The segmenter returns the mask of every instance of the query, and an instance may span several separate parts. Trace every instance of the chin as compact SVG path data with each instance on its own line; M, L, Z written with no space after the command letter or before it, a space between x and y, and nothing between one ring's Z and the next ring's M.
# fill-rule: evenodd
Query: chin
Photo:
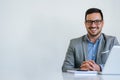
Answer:
M101 33L95 33L93 34L89 34L94 37L99 35Z

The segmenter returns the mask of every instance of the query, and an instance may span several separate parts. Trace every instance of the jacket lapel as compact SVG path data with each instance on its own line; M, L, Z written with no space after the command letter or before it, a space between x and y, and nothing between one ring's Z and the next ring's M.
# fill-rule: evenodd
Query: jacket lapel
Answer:
M99 43L98 50L96 55L97 57L96 56L96 61L97 63L101 63L101 59L102 60L100 56L101 56L101 51L103 51L105 43L104 37Z
M85 37L84 35L82 44L83 48L83 53L84 59L86 62L88 54L88 51L87 44L88 46L87 41L85 38L86 36Z

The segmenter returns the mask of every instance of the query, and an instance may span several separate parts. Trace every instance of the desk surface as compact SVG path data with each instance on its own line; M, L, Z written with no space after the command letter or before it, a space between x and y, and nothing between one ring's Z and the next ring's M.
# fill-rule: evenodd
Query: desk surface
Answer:
M77 76L71 73L67 73L63 72L62 74L63 76L63 80L120 80L120 75L86 75L82 76L84 75L80 76L82 75L77 75Z

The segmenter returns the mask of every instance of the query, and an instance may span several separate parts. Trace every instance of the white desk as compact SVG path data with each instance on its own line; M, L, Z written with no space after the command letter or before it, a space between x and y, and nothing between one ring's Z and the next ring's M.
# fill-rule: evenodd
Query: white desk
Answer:
M63 80L120 80L120 75L94 75L90 76L86 75L82 76L81 75L75 76L74 74L68 73L63 72L62 74L63 76Z

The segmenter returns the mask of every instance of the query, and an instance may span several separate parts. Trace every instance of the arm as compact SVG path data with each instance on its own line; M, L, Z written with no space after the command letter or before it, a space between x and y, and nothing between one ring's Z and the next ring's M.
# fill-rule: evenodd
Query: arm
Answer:
M120 45L116 37L114 39L114 45L116 45L120 46Z
M70 42L66 55L62 68L62 71L65 72L68 70L74 69L74 49L72 45L72 42Z

